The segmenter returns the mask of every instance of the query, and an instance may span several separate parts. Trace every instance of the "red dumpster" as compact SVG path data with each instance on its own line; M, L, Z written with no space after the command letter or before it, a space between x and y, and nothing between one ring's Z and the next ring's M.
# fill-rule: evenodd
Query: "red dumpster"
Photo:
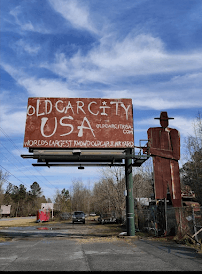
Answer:
M50 217L50 211L45 209L39 209L37 212L37 222L40 222L49 221Z

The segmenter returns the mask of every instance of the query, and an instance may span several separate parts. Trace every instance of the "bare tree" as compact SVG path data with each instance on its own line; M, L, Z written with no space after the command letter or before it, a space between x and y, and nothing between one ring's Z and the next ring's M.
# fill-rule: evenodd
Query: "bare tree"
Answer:
M69 191L64 188L61 192L58 189L57 191L54 199L55 203L54 202L54 207L56 211L65 212L71 212L71 203Z
M150 175L140 170L138 170L138 173L134 174L133 177L133 194L134 198L150 198L153 192L153 183L152 174L150 174Z
M117 216L117 217L121 217L122 213L125 208L125 199L124 192L125 188L124 171L122 168L117 167L114 167L110 168L106 168L101 170L101 177L99 181L99 182L94 185L93 194L95 206L95 211L100 213L107 212L115 212Z
M0 168L0 204L4 203L3 202L3 196L4 190L3 189L3 185L7 180L9 176L7 172L5 174Z
M181 170L181 177L184 185L186 185L190 186L193 191L195 192L197 200L198 200L201 205L202 203L202 120L201 115L199 112L198 115L196 119L196 121L193 125L194 129L194 136L190 136L186 138L185 142L188 156L188 160L183 166Z
M73 186L72 187L71 199L72 203L72 210L75 211L80 211L80 210L88 214L92 207L91 206L91 192L89 188L88 190L86 186L84 186L83 182L79 180L76 180L72 182Z
M126 201L125 198L124 191L126 188L125 176L125 172L124 168L116 167L112 167L110 168L103 168L101 171L101 177L98 183L95 183L93 191L93 198L92 200L94 204L95 211L100 213L107 212L115 212L118 217L123 217L125 210ZM134 188L133 190L134 198L139 197L150 197L153 191L152 184L152 169L151 162L143 167L138 169L138 171L133 177Z

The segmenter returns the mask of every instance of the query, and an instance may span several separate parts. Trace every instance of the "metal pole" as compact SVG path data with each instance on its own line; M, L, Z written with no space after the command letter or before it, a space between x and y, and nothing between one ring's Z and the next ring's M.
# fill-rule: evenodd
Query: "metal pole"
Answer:
M157 215L158 209L158 204L156 199L155 215L155 224L154 222L155 226L154 229L155 227L155 236L158 236L158 222L157 224L158 218L158 213Z
M167 218L167 198L164 199L165 213L165 227L164 236L168 235L167 234L168 225Z
M126 211L127 229L127 236L134 236L135 234L134 212L134 204L133 191L133 187L132 168L132 160L131 158L127 158L126 160L125 158L125 171L126 189L127 190L126 197ZM132 149L126 149L126 155L132 154Z

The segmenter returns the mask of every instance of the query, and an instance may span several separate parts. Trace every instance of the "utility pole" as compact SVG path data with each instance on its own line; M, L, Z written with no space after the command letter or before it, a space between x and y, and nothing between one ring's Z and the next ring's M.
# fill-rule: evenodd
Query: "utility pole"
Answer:
M125 171L126 189L126 211L127 229L127 236L134 236L135 234L134 212L134 207L133 188L132 167L132 159L130 158L126 158L125 161ZM132 149L126 149L126 155L131 155L132 153Z

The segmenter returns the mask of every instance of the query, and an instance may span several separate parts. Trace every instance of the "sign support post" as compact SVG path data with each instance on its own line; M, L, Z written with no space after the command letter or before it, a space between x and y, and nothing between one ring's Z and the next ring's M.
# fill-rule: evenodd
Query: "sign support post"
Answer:
M125 162L125 170L126 188L127 192L126 199L126 212L127 230L127 236L135 236L135 232L134 213L134 207L133 188L132 167L132 159L126 157ZM132 149L126 149L126 155L128 155L132 154Z

